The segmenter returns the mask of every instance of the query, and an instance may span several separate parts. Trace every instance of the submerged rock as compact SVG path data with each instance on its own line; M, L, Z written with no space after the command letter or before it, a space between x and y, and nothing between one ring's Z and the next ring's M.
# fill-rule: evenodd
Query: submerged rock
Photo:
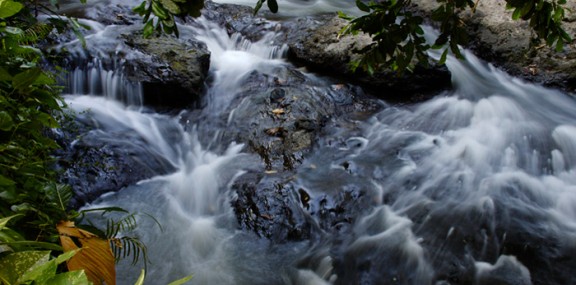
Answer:
M77 209L94 200L104 194L114 192L148 178L172 172L176 169L164 158L153 151L142 138L121 132L115 134L99 131L91 126L78 122L69 122L63 132L55 135L57 141L62 148L57 154L56 167L60 172L59 181L71 186L74 194L68 206L73 209ZM109 136L115 135L114 139Z

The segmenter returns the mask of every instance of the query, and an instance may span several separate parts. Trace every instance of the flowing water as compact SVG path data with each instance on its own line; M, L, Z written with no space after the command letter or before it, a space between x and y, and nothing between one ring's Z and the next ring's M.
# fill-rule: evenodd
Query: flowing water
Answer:
M387 105L382 111L361 123L361 131L347 136L344 145L332 145L329 138L321 139L297 172L295 183L316 201L321 197L329 200L340 192L355 193L355 186L362 184L363 194L371 199L370 207L358 212L352 222L342 223L345 235L327 229L318 239L278 244L249 232L240 230L230 204L236 197L229 185L246 171L259 168L260 162L240 144L220 145L219 136L207 137L197 126L211 126L211 116L223 113L233 100L240 83L252 69L271 74L277 65L287 65L281 48L268 45L269 37L253 44L237 35L231 37L220 27L201 18L195 27L182 27L184 37L190 32L206 43L212 54L211 72L215 78L207 92L203 120L181 123L181 117L157 114L141 107L140 87L123 79L121 68L105 70L97 60L71 73L72 88L66 100L71 108L96 122L100 132L132 133L148 143L151 151L165 158L178 171L144 181L103 197L89 207L118 206L127 210L152 215L162 227L146 216L139 216L139 228L134 233L147 245L150 261L147 274L148 284L163 284L193 273L193 284L575 284L576 218L576 100L568 95L515 79L468 54L466 62L450 58L447 64L453 75L454 90L444 92L425 102L409 105ZM120 262L118 278L121 284L133 284L143 265L132 266L127 262ZM309 5L322 6L325 2L289 2L304 9ZM309 210L313 219L322 206L316 202Z

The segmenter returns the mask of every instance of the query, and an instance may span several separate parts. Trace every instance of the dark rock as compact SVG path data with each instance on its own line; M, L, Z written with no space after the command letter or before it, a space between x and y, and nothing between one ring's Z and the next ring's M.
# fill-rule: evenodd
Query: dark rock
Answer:
M279 67L279 76L272 76L265 74L252 74L246 81L239 95L238 102L230 104L235 107L226 133L231 141L243 142L249 146L250 150L260 155L266 165L267 170L281 171L295 169L310 150L328 122L344 115L351 116L365 112L374 112L381 107L376 104L371 103L370 99L363 94L361 90L348 85L334 84L327 86L321 86L292 67Z
M435 94L439 91L447 89L451 87L450 74L444 66L438 66L424 67L417 65L413 72L407 72L401 75L391 71L384 71L371 75L361 71L353 72L350 67L350 62L359 60L362 56L362 50L372 42L368 35L362 34L355 36L350 35L338 36L341 30L347 22L334 14L321 15L323 16L300 18L283 24L284 40L290 47L289 56L292 60L312 70L340 78L346 78L350 81L368 88L375 95L386 100L401 101L415 101L428 94Z
M172 172L176 169L162 157L156 154L141 138L135 137L123 139L130 134L126 132L112 133L102 132L80 122L68 122L62 133L55 134L56 139L62 148L57 153L56 169L60 171L59 182L70 185L74 193L69 205L70 208L77 209L106 193L113 192L145 179Z
M171 36L163 36L144 39L140 33L123 34L127 45L149 56L138 57L127 62L127 76L131 81L143 82L144 104L154 106L165 106L182 109L188 107L192 104L198 102L204 89L210 63L210 54L204 43L191 39L184 41Z
M310 239L313 234L319 234L309 216L304 213L294 193L293 185L289 183L289 179L276 174L268 174L248 173L239 178L233 185L233 189L237 194L237 198L231 203L234 209L239 223L242 228L256 233L258 235L269 239L273 241L282 243L290 241L298 241Z
M77 41L73 41L74 35L65 34L55 41L62 43L53 48L55 54L59 54L62 60L59 64L70 70L84 70L86 85L91 79L87 72L92 68L98 69L99 74L103 71L113 73L117 76L122 76L134 83L139 83L142 87L142 98L144 105L158 109L180 110L196 105L204 92L210 64L210 53L205 44L191 37L185 40L166 35L144 39L141 30L141 26L127 22L108 26L102 31L94 30L103 35L91 36L86 35L86 46L84 47ZM105 95L105 90L92 95Z
M211 3L207 2L208 10L203 14L209 19L219 23L226 28L229 33L239 33L253 41L262 39L265 35L271 32L279 32L279 36L273 39L275 45L285 45L289 46L288 59L312 71L336 78L340 78L368 89L373 94L383 99L404 102L419 101L435 94L439 91L450 88L451 84L450 72L443 66L432 66L428 68L417 65L413 72L407 72L400 76L394 72L390 71L381 72L372 76L360 71L354 72L350 69L349 63L354 60L358 60L362 55L360 51L371 42L371 38L366 35L353 36L349 35L338 37L338 33L347 22L334 13L314 16L307 16L283 19L281 23L270 21L260 16L253 16L252 8L243 6ZM266 17L273 17L265 12L260 14Z
M333 125L338 124L344 128L348 124L359 127L350 122L373 114L382 108L380 102L364 94L361 89L351 85L326 83L304 74L290 65L276 67L273 75L255 71L246 77L229 109L223 116L211 119L211 128L220 121L225 122L219 125L225 129L221 138L223 146L230 142L242 143L248 146L246 150L257 155L262 162L262 169L245 174L235 181L232 187L238 196L232 203L241 227L277 242L283 242L309 239L318 235L321 230L310 221L311 217L323 219L326 225L324 230L332 229L364 205L363 190L350 185L334 198L335 204L322 204L321 209L317 207L319 197L312 197L309 206L314 207L304 211L305 188L295 186L293 177L298 174L297 170L322 138L334 130ZM198 132L207 133L203 126L198 126ZM334 216L334 208L343 210ZM189 116L199 116L198 112L192 112Z

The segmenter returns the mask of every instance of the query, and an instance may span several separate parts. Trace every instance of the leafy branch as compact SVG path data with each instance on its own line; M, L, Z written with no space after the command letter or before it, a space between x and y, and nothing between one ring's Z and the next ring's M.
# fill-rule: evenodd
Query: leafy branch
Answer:
M174 34L177 38L179 35L179 31L174 17L183 17L187 16L198 17L200 16L200 11L204 6L204 0L145 0L138 6L133 9L133 11L143 17L144 26L143 31L144 38L149 38L155 33L159 34L163 32L167 34Z
M449 50L458 58L463 58L459 46L469 43L469 36L466 30L466 25L459 15L466 10L475 11L479 1L465 0L437 0L440 5L432 13L431 19L438 24L440 33L432 46L425 44L421 27L422 19L414 15L407 9L411 0L387 0L366 4L362 1L356 0L357 8L369 14L356 18L352 18L342 14L341 17L350 20L349 25L343 30L342 34L362 32L371 35L374 42L365 52L365 57L358 62L351 65L353 69L359 67L371 73L377 68L386 67L401 73L415 64L414 57L419 64L428 65L428 57L425 52L430 48L437 49L445 48L438 63L444 64ZM506 0L506 8L512 10L512 19L529 21L531 27L536 33L539 38L544 40L548 46L555 47L556 51L561 51L566 43L571 42L571 38L562 27L562 21L565 15L564 6L567 0Z

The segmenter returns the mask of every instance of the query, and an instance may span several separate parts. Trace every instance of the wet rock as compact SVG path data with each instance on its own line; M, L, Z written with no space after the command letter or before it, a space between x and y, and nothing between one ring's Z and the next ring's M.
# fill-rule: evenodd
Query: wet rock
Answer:
M58 3L60 8L56 11L60 14L81 19L88 19L97 21L100 23L108 25L130 25L142 22L142 17L131 11L135 7L135 3L110 3L107 1L86 1L86 3L80 3L80 1L62 1Z
M143 82L144 104L152 106L164 106L176 108L185 108L198 101L203 93L210 63L210 54L205 44L194 39L182 40L166 35L144 39L140 32L122 35L128 46L142 53L147 56L138 57L127 62L127 75L132 81Z
M466 12L463 16L471 40L470 47L476 55L503 69L512 75L520 77L530 81L548 86L560 88L572 93L576 92L576 44L568 43L561 52L556 52L554 47L547 47L544 43L535 40L535 35L531 30L528 22L511 20L512 11L505 9L505 3L497 0L478 1L478 6L475 13ZM563 26L568 34L574 38L576 34L576 2L568 2ZM415 11L429 18L437 4L436 0L426 0L415 3Z
M275 242L281 242L298 241L310 239L312 235L320 233L314 228L314 224L310 219L302 210L296 198L292 184L289 183L290 178L283 177L280 175L271 173L267 174L263 173L248 173L239 178L234 184L232 188L237 194L237 198L233 200L232 205L234 209L239 223L242 228L249 231L255 232L258 236L267 238Z
M371 41L370 37L366 35L353 36L349 35L338 37L338 33L347 22L334 13L321 15L287 18L280 22L266 19L275 17L263 11L257 16L252 15L253 11L251 7L223 4L207 3L208 10L204 14L207 18L215 21L226 27L229 33L239 33L251 40L261 40L267 33L276 32L280 34L273 39L273 44L280 46L285 45L289 46L288 59L312 71L333 77L342 79L369 89L372 93L381 98L388 100L403 101L419 101L439 91L450 88L451 84L449 71L443 66L433 66L429 68L417 66L413 73L407 72L400 76L391 71L380 72L372 76L360 71L352 72L349 63L360 58L362 48L366 47Z
M481 285L497 284L508 285L531 285L530 273L527 268L517 261L515 257L511 256L502 255L498 260L494 266L487 264L480 264L479 269L476 275L477 280L476 284Z
M221 4L210 1L205 1L205 9L202 15L209 20L214 22L225 28L229 34L238 33L253 41L257 41L267 34L278 29L279 23L267 20L263 15L269 15L269 13L263 10L258 13L258 15L254 15L253 7L231 4Z
M282 171L295 169L302 161L315 142L322 133L323 128L331 121L343 115L352 116L359 113L374 112L382 107L372 101L358 88L350 85L336 84L325 86L304 75L294 68L286 66L279 69L280 76L272 76L265 74L253 74L248 78L238 97L238 102L230 104L235 107L229 119L229 125L227 133L231 141L243 142L247 144L252 151L260 155L266 165L266 170Z
M141 25L133 25L132 20L125 23L113 23L105 28L97 26L91 31L85 31L86 47L82 46L71 32L54 40L60 43L52 47L53 53L59 54L62 59L61 65L70 70L79 69L85 71L85 84L89 84L91 77L88 73L88 66L96 66L99 73L105 72L126 78L133 83L139 83L142 87L143 104L160 110L179 110L194 106L199 102L204 90L208 74L210 62L210 53L204 43L192 37L185 39L164 35L146 39L142 37ZM106 18L100 19L96 13L95 20L106 22ZM90 94L94 95L108 95L106 94Z
M337 36L347 22L334 14L321 15L323 16L300 18L283 24L284 39L290 47L289 57L296 62L312 70L338 77L346 78L351 81L371 89L376 96L388 100L398 100L405 101L418 100L424 95L447 89L450 85L450 75L446 67L434 66L428 68L417 65L413 72L407 72L401 75L391 71L385 71L370 75L359 70L354 73L350 68L350 62L359 60L362 56L362 50L371 43L371 38L365 34Z
M145 179L172 172L176 169L162 157L153 152L141 138L133 137L126 139L127 133L119 133L113 134L101 132L79 122L68 122L62 133L54 135L62 148L56 154L57 158L56 169L60 171L59 182L70 185L74 193L69 205L70 208L77 209L106 193L116 191ZM114 134L115 139L111 138Z
M277 66L274 71L275 76L254 71L245 78L236 98L230 105L230 114L214 119L225 121L222 139L230 142L245 143L247 151L258 155L262 163L262 169L245 174L235 181L232 187L238 197L232 203L241 227L277 242L283 242L308 239L319 234L320 230L312 227L311 217L318 215L325 219L326 229L331 229L351 215L353 210L362 207L358 200L364 201L363 190L351 185L344 185L349 190L335 191L334 203L313 206L312 213L304 208L306 190L294 184L294 178L303 163L322 137L331 134L336 123L346 129L347 122L352 122L380 110L383 106L378 101L364 94L361 89L352 85L324 83L302 73L292 66ZM309 201L316 205L318 197L313 197L314 201ZM349 123L352 128L358 128L353 123Z

